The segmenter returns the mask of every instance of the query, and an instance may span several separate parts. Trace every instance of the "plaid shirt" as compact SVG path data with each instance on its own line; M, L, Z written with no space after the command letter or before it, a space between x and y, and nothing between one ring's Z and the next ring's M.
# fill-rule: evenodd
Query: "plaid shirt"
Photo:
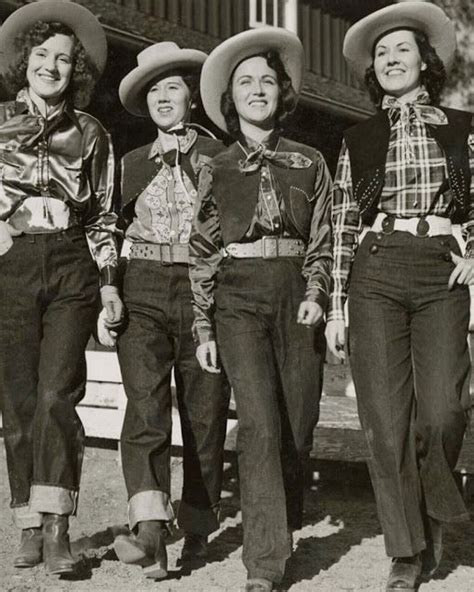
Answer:
M448 217L452 196L449 189L439 196L435 203L435 196L442 183L447 177L446 161L442 149L430 135L427 126L414 107L404 110L389 108L390 136L385 169L385 181L379 203L379 211L402 218L416 217L431 214ZM329 307L328 320L344 320L344 304L347 297L348 281L351 268L357 249L362 225L359 208L353 197L349 153L343 141L336 172L333 190L333 214L334 262L333 275L334 285ZM463 232L469 246L468 255L474 246L474 219L470 219L463 224ZM471 188L474 175L474 135L469 135L469 152L471 175ZM426 101L423 94L417 98L421 105ZM444 115L442 111L436 110L439 114ZM470 198L474 199L472 189ZM385 108L390 106L385 102ZM442 119L437 124L443 124Z

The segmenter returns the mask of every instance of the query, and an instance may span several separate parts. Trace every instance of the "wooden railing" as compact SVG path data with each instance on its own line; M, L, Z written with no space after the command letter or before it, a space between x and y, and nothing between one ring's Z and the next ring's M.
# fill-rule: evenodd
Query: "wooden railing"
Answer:
M249 28L250 18L250 0L115 0L116 3L126 7L173 23L210 36L217 39L224 39ZM350 86L357 86L356 82L350 74L342 54L342 45L345 34L351 23L347 19L329 13L326 6L332 6L328 2L322 9L320 0L300 0L298 4L298 33L305 50L306 67L311 72ZM268 15L272 14L273 0L269 0Z

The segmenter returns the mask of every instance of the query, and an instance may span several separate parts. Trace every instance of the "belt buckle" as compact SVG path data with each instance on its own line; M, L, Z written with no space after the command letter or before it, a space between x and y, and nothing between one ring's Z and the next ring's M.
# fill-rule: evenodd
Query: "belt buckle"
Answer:
M392 215L387 215L382 221L381 223L382 229L383 234L389 235L394 233L395 219L396 218Z
M261 238L262 242L262 259L270 259L277 258L279 253L278 242L278 237L269 236L265 236Z
M421 217L418 222L416 229L416 235L419 237L427 237L429 234L430 229L430 225L428 221L427 221L425 217Z
M160 249L160 256L161 264L164 266L168 266L173 265L173 257L172 244L161 244L159 245ZM166 250L168 250L169 255L167 258L166 255Z

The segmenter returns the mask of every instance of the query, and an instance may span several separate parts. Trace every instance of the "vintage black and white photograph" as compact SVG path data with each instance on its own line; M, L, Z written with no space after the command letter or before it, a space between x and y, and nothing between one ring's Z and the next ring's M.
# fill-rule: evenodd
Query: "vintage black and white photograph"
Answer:
M474 380L470 373L474 337L474 7L471 0L0 0L0 592L472 592L474 585Z

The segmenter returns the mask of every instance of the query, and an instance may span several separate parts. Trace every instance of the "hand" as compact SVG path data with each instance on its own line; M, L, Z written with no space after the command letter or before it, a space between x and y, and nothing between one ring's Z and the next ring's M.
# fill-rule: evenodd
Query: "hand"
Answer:
M116 345L117 333L113 328L108 325L107 318L107 312L106 308L103 308L98 318L97 325L97 335L99 342L103 345L107 347L113 347Z
M345 346L345 324L344 320L332 320L327 323L325 335L330 352L339 360L344 361L345 357L344 344Z
M303 301L300 305L298 310L297 317L297 323L305 325L309 328L315 325L322 320L323 316L323 309L318 303L310 301Z
M12 237L21 235L23 233L15 229L11 225L4 221L0 221L0 256L3 255L9 251L13 244Z
M452 289L456 283L463 285L474 285L474 259L470 258L466 259L452 252L451 255L452 260L456 266L450 276L448 283L448 288Z
M101 301L103 306L106 310L106 314L107 322L109 327L120 324L123 314L123 304L118 293L118 287L107 285L100 288L101 296Z
M220 373L221 371L217 361L217 347L215 341L209 341L198 345L196 352L196 357L202 369L208 372L213 373Z

